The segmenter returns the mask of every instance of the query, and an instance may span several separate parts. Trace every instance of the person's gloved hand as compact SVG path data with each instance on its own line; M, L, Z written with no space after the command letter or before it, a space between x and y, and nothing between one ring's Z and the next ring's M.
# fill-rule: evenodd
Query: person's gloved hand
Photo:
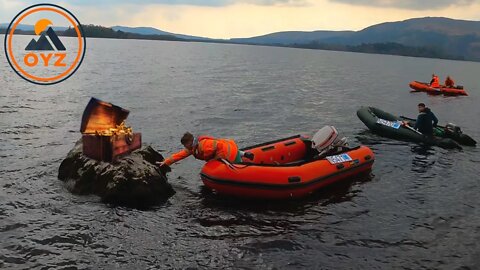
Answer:
M159 171L164 175L165 175L169 172L171 172L171 168L167 163L166 165L165 160L157 162L154 163L159 167Z
M160 162L156 162L156 166L157 165L160 167L164 167L164 166L168 167L168 165L164 162L166 161L162 161Z

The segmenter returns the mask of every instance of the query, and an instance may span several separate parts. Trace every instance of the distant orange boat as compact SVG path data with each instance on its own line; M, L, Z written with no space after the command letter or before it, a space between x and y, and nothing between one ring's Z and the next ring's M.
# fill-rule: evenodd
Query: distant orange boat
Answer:
M463 90L463 86L459 86L451 88L445 86L441 86L437 88L432 87L427 83L415 81L413 81L408 85L414 90L411 92L425 92L429 94L438 95L442 94L448 96L460 96L458 95L468 96L468 94L464 88Z

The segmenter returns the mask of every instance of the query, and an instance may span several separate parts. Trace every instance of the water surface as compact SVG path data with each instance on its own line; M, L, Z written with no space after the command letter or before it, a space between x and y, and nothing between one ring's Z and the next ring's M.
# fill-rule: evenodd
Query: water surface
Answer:
M417 103L426 102L443 122L455 122L474 138L480 138L480 96L479 63L269 47L152 41L89 39L86 57L78 72L65 82L52 86L37 86L24 81L11 70L0 49L0 267L8 269L61 269L70 267L81 269L217 268L282 269L480 269L479 149L466 147L463 151L423 147L382 138L369 133L354 113L362 105L372 105L394 113L415 116ZM205 191L198 174L203 164L192 158L174 166L169 178L177 193L164 205L145 211L105 205L95 196L71 195L57 178L58 166L78 138L82 111L92 95L131 110L127 123L143 135L143 141L166 154L180 149L179 137L186 131L236 139L240 147L301 133L311 134L325 125L335 125L353 144L366 144L376 152L376 160L372 175L365 179L356 178L300 201L250 203L218 198ZM435 97L408 93L408 82L412 80L428 80L433 71L444 77L449 74L469 90L470 97Z

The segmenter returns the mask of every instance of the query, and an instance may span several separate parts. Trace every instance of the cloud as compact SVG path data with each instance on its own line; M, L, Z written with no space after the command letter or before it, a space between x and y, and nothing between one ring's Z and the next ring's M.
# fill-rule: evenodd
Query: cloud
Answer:
M335 2L348 4L355 5L370 6L405 9L418 10L428 10L439 9L451 6L462 6L469 5L473 4L475 0L330 0L331 2Z
M295 6L305 6L310 5L310 1L306 0L239 0L231 2L240 2L258 5L267 6L276 5Z
M202 6L224 6L230 4L231 0L145 0L141 1L127 0L105 0L101 1L93 0L67 0L63 2L70 4L81 6L99 6L97 5L108 6L121 5L125 4L144 5L158 4L165 5L179 5Z
M151 26L168 32L215 38L247 37L261 35L273 32L293 30L311 31L318 30L360 30L371 25L388 21L400 21L411 18L431 16L448 17L458 19L479 20L480 8L480 0L447 1L443 0L367 0L250 0L141 0L59 0L54 2L74 13L81 23L108 26L118 25L131 26ZM0 23L9 23L18 12L30 5L39 2L34 0L0 0Z
M307 4L309 0L145 0L140 2L132 0L105 0L100 2L96 0L66 0L65 3L82 6L85 5L110 5L132 4L149 5L153 4L170 5L180 5L197 6L218 7L227 6L240 3L245 3L264 6L277 5L299 6L303 6Z

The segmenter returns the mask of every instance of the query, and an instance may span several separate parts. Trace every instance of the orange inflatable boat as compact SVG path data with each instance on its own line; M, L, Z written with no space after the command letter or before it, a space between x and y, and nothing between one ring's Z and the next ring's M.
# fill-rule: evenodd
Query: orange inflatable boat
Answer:
M219 194L245 198L280 199L305 196L323 187L353 176L370 171L374 161L374 154L368 147L362 146L351 148L345 148L333 154L320 157L316 149L312 148L312 141L301 135L294 136L249 147L241 150L250 152L254 154L254 159L251 163L231 164L224 160L213 160L206 163L201 172L201 178L206 187Z
M462 95L467 96L468 94L465 89L464 90L462 86L458 86L453 88L442 86L438 88L430 87L429 83L414 81L409 84L409 85L414 91L412 92L425 92L429 94L440 95L440 94L454 96Z

